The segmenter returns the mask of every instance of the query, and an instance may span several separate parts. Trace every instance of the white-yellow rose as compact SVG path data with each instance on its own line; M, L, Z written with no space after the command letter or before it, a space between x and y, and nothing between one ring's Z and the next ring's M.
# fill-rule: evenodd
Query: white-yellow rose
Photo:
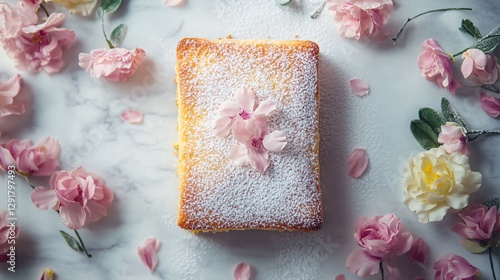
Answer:
M468 203L469 194L478 191L481 185L482 179L481 173L470 170L469 161L468 157L458 152L449 154L441 148L434 148L418 154L410 161L404 172L404 195L403 202L408 206L410 210L416 212L419 222L424 223L438 221L442 220L450 208L457 210L463 209Z
M70 13L77 14L84 16L87 16L91 14L94 9L95 5L96 7L97 0L45 0L45 2L52 2L60 5L63 6L68 9Z

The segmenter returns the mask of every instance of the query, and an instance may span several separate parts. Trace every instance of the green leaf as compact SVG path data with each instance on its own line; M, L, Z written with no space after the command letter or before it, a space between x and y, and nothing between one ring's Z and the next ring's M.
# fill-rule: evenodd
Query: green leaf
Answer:
M437 140L437 136L430 126L425 122L421 120L413 120L410 125L410 129L415 138L418 142L424 149L429 150L429 149L439 147L439 144Z
M122 43L127 31L127 26L124 24L119 24L112 32L110 38L111 41L114 46L115 47L119 47Z
M494 207L492 206L496 206L498 210L499 208L500 210L500 197L497 197L489 199L482 203L485 205L489 208Z
M441 109L445 119L449 122L454 122L455 120L455 116L456 112L454 108L452 107L450 103L447 99L443 97L441 101Z
M276 1L279 5L284 6L288 5L294 0L276 0Z
M77 240L67 233L61 230L60 231L61 235L62 235L69 247L78 252L83 252L84 250L83 248Z
M480 32L478 28L468 19L463 19L460 27L459 30L471 36L477 40L479 40L483 37Z
M500 43L500 34L495 34L491 35L488 35L484 37L472 45L469 49L478 49L486 53L492 52Z
M492 84L488 84L486 85L482 85L481 88L482 88L495 93L500 93L500 89L499 88Z
M441 131L441 126L445 124L445 120L443 118L436 110L429 108L421 108L419 111L419 118L423 121L427 123L436 134L438 136Z
M121 4L121 0L102 0L101 3L100 9L101 13L111 13L117 10Z

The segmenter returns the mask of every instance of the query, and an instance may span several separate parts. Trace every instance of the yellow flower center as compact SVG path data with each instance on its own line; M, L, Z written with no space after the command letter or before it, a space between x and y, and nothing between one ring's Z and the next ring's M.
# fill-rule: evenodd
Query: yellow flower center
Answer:
M423 173L422 180L428 191L438 194L442 195L446 195L450 190L451 185L450 184L453 177L452 172L445 164L445 166L438 164L434 165L432 162L428 161L428 162L423 163L422 168Z

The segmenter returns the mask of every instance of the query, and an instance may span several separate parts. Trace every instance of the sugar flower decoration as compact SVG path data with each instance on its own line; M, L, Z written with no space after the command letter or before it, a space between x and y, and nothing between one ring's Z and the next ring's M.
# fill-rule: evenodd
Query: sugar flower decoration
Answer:
M466 144L467 140L467 137L465 128L461 126L454 122L446 122L446 124L441 126L441 131L438 138L438 142L442 144L442 146L448 153L452 153L459 152L465 155L470 155Z
M498 80L500 69L496 56L490 54L486 54L478 49L469 49L462 54L463 61L461 67L461 71L464 77L465 78L471 80L474 84L479 86L489 84L493 84Z
M421 238L416 238L411 248L408 252L408 258L411 262L415 262L419 263L423 265L426 263L430 253L430 248L426 242Z
M459 213L459 217L463 220L451 228L455 233L459 234L462 238L471 240L477 243L481 243L488 244L491 240L494 232L500 232L500 213L495 206L489 208L485 205L478 204L469 206Z
M326 2L328 10L333 19L338 32L343 36L349 38L354 38L357 40L372 37L385 37L389 34L385 27L393 10L393 2L390 0L327 0Z
M153 237L148 237L148 238L144 240L143 244L142 244L138 247L137 252L141 260L145 266L149 268L150 272L154 272L158 264L158 256L157 254L159 250L161 245L159 240Z
M456 89L461 85L453 78L453 61L451 55L444 52L435 39L428 39L424 42L422 47L424 51L418 56L417 61L418 66L422 71L422 75L426 80L437 83L441 87L447 90L454 95Z
M19 94L21 87L21 75L16 75L12 77L5 83L0 83L0 117L16 114L14 115L24 114L25 110L24 102L22 102L17 99L17 95Z
M433 267L436 271L434 280L472 280L477 279L480 273L480 270L469 263L467 260L460 256L452 254L441 256L434 264Z
M490 116L494 118L498 117L500 114L500 98L490 95L488 95L486 91L481 89L480 91L479 89L479 97L481 104L481 108Z
M47 2L52 2L60 5L66 8L70 13L84 16L88 16L91 15L96 5L97 1L98 0L44 0Z
M403 202L408 206L410 210L416 212L419 222L425 223L443 220L449 209L460 210L467 206L469 195L479 190L482 180L481 174L470 170L469 161L468 157L460 153L448 154L443 148L434 148L418 154L409 162L404 171L404 195Z
M224 101L220 106L218 110L221 115L213 124L212 127L216 132L219 137L224 137L228 135L232 129L234 123L238 120L248 120L254 115L261 114L267 116L276 109L274 101L264 101L260 103L258 107L254 110L255 102L255 93L250 88L243 84L235 93L235 101Z
M36 187L31 196L32 201L36 207L41 210L54 209L58 210L64 225L71 229L79 229L86 226L90 223L98 220L107 215L107 209L111 204L114 197L113 193L105 184L103 179L98 176L88 172L81 167L69 171L64 170L56 172L50 177L50 188L40 187Z
M116 82L129 80L135 73L139 66L140 66L145 55L145 51L141 48L137 48L130 50L123 48L114 48L110 49L100 49L92 50L89 54L85 53L79 53L79 66L84 69L90 76L104 79Z

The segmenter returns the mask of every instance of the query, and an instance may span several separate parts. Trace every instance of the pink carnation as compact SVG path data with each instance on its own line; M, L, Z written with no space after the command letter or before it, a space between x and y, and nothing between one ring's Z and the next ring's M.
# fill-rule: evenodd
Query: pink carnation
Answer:
M55 172L59 165L60 145L54 138L46 137L41 140L35 145L29 140L24 140L14 139L10 141L5 145L0 145L0 166L3 170L7 170L9 165L15 165L17 171L23 173L30 174L34 176L48 176Z
M385 27L393 10L393 2L390 0L328 0L326 1L329 13L332 15L338 32L343 36L349 38L354 38L358 40L362 38L373 37L385 37L389 34Z
M6 83L0 83L0 117L2 117L14 114L19 115L25 112L24 102L20 101L16 98L20 91L21 85L21 75L15 75L9 79Z
M427 39L422 45L424 52L419 55L417 61L418 66L422 71L422 75L426 80L437 83L441 87L448 90L450 93L454 94L456 89L461 85L453 78L453 61L451 56L443 51L435 39Z
M477 278L480 273L479 269L470 264L467 260L462 257L453 254L449 254L444 256L440 258L435 262L433 267L436 271L434 280L473 280Z
M490 54L486 54L478 49L470 49L462 54L463 61L461 67L461 71L464 77L472 81L479 86L487 84L492 84L496 82L498 78L500 70L500 66L496 57Z
M459 222L451 229L463 238L472 240L477 242L486 241L490 241L494 232L498 232L500 229L500 212L498 211L496 206L494 206L489 209L486 205L476 204L468 207L461 211L459 215L463 222Z
M481 89L479 91L479 96L481 104L481 108L490 116L494 118L498 117L500 114L500 98L496 98L495 96L488 95L485 90Z
M53 174L50 179L50 184L51 188L40 187L36 187L32 194L31 198L36 207L42 210L46 210L50 208L58 209L64 225L71 229L79 229L86 226L91 222L94 222L107 215L107 209L111 205L114 196L112 191L105 185L103 179L93 174L85 171L81 166L71 171L59 171Z
M399 218L392 214L388 214L384 216L377 216L373 218L362 217L357 220L354 237L361 249L353 252L349 255L346 264L348 269L359 276L364 277L375 274L379 271L379 263L383 260L390 260L395 255L401 255L407 253L412 247L414 240L412 234L404 229ZM394 274L400 274L396 267L389 267L389 271ZM389 265L390 261L385 263Z
M446 124L441 126L441 132L438 138L438 142L441 143L446 152L450 154L457 152L459 152L467 156L469 153L466 143L467 139L466 134L466 130L461 126L456 123L452 122L447 122Z
M35 12L39 5L40 0L35 3L32 1L21 1L17 2L16 6L12 7L7 3L0 3L0 41L3 45L7 41L14 39L22 35L22 28L29 25L36 24L38 20L38 18Z
M111 49L100 49L92 50L90 54L82 53L79 54L79 66L83 68L91 77L100 77L112 81L126 81L132 77L142 62L145 52L143 49L137 48L130 50L122 48L113 48Z
M15 228L9 226L8 215L8 211L3 209L0 209L0 262L4 262L8 260L10 258L6 255L9 253L10 247L11 246L8 241L9 241L9 235L11 236L10 238L14 238L18 236L19 234L19 229L17 224ZM14 232L11 231L14 230Z

